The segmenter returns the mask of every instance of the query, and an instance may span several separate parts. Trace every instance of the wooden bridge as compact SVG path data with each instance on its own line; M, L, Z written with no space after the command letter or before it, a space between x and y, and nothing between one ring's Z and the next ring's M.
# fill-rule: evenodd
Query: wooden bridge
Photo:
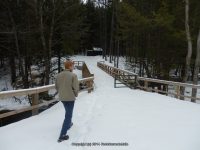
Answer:
M30 97L31 99L31 106L17 110L14 110L6 113L0 114L0 120L6 117L29 111L32 111L32 115L34 115L38 114L38 111L40 107L49 105L50 104L58 101L59 100L55 99L48 101L40 103L42 101L39 97L39 94L45 92L47 92L52 89L55 89L55 84L50 85L44 86L34 88L26 89L15 90L7 91L0 92L0 100L2 99L11 98L15 96L23 96L25 95ZM74 61L74 66L82 70L82 79L79 79L79 83L81 86L79 87L81 87L79 92L85 91L87 90L89 94L93 89L94 78L94 74L91 74L85 62L81 61Z
M117 87L118 84L123 84L131 88L137 88L150 92L156 92L162 94L164 94L168 96L172 96L179 99L182 97L196 100L200 100L200 97L193 97L185 94L183 95L182 96L180 91L181 87L183 87L193 89L200 89L200 85L196 85L192 84L177 82L162 80L150 78L140 77L136 74L132 72L124 70L114 67L108 65L103 61L99 61L101 62L97 62L97 66L110 75L114 78L114 87ZM175 87L174 88L174 90L169 91L169 86ZM121 81L119 82L117 84L117 81Z
M200 85L196 85L184 83L170 81L154 79L150 78L139 77L138 75L132 72L124 70L114 67L107 65L106 65L104 61L101 61L97 63L97 66L107 73L113 77L114 77L114 86L115 88L120 87L122 87L118 85L122 84L130 88L136 88L150 92L155 92L178 98L184 97L185 98L192 98L196 100L200 100L200 97L193 97L189 95L181 95L180 92L180 87L200 89ZM24 89L8 91L0 92L0 99L4 99L9 98L16 96L23 96L25 95L30 97L31 101L31 106L17 110L14 110L6 113L0 114L0 120L6 117L10 116L29 111L32 111L32 115L34 115L38 114L38 112L39 108L43 106L47 106L52 103L54 103L58 101L57 99L53 99L49 101L41 102L42 101L39 97L39 93L47 92L52 89L55 89L55 85L54 84L50 85L28 89ZM81 88L79 92L87 90L90 93L93 89L94 78L94 74L91 74L85 62L83 61L74 61L75 67L76 67L81 70L82 70L82 79L79 79L79 83ZM173 86L174 90L169 91L169 86Z

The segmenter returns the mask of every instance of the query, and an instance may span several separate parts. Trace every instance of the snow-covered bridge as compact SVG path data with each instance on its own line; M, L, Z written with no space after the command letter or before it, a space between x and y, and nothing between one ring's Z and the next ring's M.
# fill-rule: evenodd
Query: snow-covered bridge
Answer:
M27 150L25 149L34 150L51 150L96 149L110 149L115 150L119 149L136 150L200 150L200 105L185 101L181 101L170 97L138 90L132 90L128 88L113 88L113 78L96 66L97 61L101 61L101 57L80 57L76 56L74 60L82 60L86 62L91 72L95 74L94 83L94 92L90 93L84 92L81 93L75 103L73 119L74 126L69 131L70 140L60 143L56 143L64 116L64 110L62 104L58 103L51 108L40 114L18 122L0 128L0 149L5 150ZM118 142L129 143L125 146L99 146L98 143L120 143ZM98 144L95 146L77 146L76 143L92 143L94 142Z

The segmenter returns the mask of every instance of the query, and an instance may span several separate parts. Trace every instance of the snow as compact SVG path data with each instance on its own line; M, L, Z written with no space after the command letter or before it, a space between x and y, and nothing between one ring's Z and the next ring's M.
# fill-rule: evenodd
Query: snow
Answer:
M31 72L32 76L38 76L42 74L38 71L38 70L34 70Z
M78 79L82 79L82 70L81 70L76 69L72 71L77 75Z
M27 97L25 96L21 97L20 98L20 102L19 100L14 98L0 99L0 111L3 110L15 110L23 108L27 106L29 106L29 102L27 101ZM13 90L13 88L11 84L10 70L8 66L7 68L4 68L0 69L0 92L3 91ZM16 98L18 98L17 96Z
M7 68L3 69L5 68L1 69L0 70L0 91L2 91L11 90L12 88L11 82L10 79L11 81L10 73L10 69Z
M30 105L27 100L29 98L26 96L20 96L20 102L17 96L16 100L15 98L9 98L1 100L0 108L0 112L2 110L18 110L24 108L28 106L30 106Z
M64 116L64 108L60 102L49 109L38 115L0 128L0 149L5 150L11 150L15 149L26 150L46 150L74 150L85 149L100 150L104 149L113 150L200 150L200 105L153 93L146 92L138 90L132 90L128 88L114 88L113 78L104 72L96 66L96 62L102 59L99 57L91 57L77 56L72 59L85 61L92 73L94 73L95 79L95 88L93 92L89 94L85 92L80 93L75 103L73 118L73 122L74 124L68 133L70 137L69 140L61 143L57 143L57 139L60 131ZM72 144L83 143L88 144L93 142L100 143L117 143L119 142L128 143L128 146L75 146Z

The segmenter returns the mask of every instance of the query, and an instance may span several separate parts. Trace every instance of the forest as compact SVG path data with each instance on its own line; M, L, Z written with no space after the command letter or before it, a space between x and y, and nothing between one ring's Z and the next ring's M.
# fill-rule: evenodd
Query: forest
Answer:
M41 85L48 85L50 81L50 77L52 70L52 58L56 57L58 66L55 70L61 71L61 57L77 54L85 55L86 51L98 46L103 49L103 58L112 62L118 67L119 57L124 57L129 64L133 67L137 67L139 76L144 76L152 78L185 82L190 81L197 85L198 83L200 64L200 0L101 0L89 0L85 1L79 0L8 0L6 1L0 1L0 68L10 69L11 73L12 84L16 85L20 80L23 88L27 88L31 87L30 79L31 75L31 65L39 65L43 70ZM4 68L7 61L9 64L9 68ZM171 71L175 71L173 75L169 75Z

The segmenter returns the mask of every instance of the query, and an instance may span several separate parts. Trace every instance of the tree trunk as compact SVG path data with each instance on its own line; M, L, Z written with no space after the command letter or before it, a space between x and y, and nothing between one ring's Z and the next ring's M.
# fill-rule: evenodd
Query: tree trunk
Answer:
M110 63L112 63L112 59L113 45L113 32L114 28L113 30L114 26L114 15L115 7L115 3L113 0L112 4L112 8L113 6L112 11L112 18L111 23L111 27L110 31L111 29L110 34L110 47L108 48L110 48L109 52L110 58Z
M104 41L105 39L104 43L104 47L103 54L105 56L103 56L107 62L107 14L106 9L107 11L107 5L106 7L107 3L107 0L104 1L105 5L105 9L104 13L105 17L105 22L104 27L105 25L104 29L105 27L104 32L105 36L104 34Z
M0 59L0 67L1 69L4 65L4 59L3 55Z
M55 2L56 1L52 0L52 4L53 8L52 16L51 20L50 29L48 41L48 45L47 54L45 62L45 85L48 85L50 80L50 76L51 62L51 55L52 49L51 51L52 47L52 41L54 28L55 18Z
M147 64L144 60L143 63L143 67L145 71L148 78L151 78L151 74L148 66L148 58L147 60Z
M119 55L120 49L120 41L118 39L117 48L117 62L116 66L118 69L119 65L119 57L120 53Z
M15 61L15 57L11 54L9 57L9 61L11 73L11 83L14 83L16 80L16 70Z
M49 55L48 54L46 40L45 39L44 31L43 16L43 3L44 2L40 3L39 10L39 21L40 35L41 40L44 54L45 56L45 53L47 53L46 55ZM48 66L48 60L47 62L48 57L46 56L45 59L45 70L46 68L45 73L44 81L43 85L45 82L45 85L48 81L47 76L49 76L49 73L47 72L48 68L47 70Z
M188 46L187 54L186 58L186 62L184 71L183 82L187 82L188 77L190 72L190 65L192 53L192 42L190 30L189 21L189 0L185 0L185 25L186 35ZM183 86L181 89L181 95L184 95L185 89ZM181 96L180 99L184 100L184 97Z
M24 80L24 76L25 78L24 73L23 63L19 47L19 42L17 28L16 24L11 11L10 6L8 6L8 11L10 20L12 25L14 36L16 50L19 62L19 74L22 78L22 80ZM15 75L14 76L14 71L13 74L12 80L14 81L14 79L13 79Z
M62 72L61 71L61 52L60 48L57 50L58 54L58 73Z
M28 57L27 55L25 58L25 74L23 82L24 88L29 88L29 80L28 79L29 75L28 71L29 72L30 61L31 61Z
M49 78L50 73L51 61L51 55L52 49L51 51L52 47L52 41L54 28L55 18L55 2L56 1L52 0L53 10L53 12L51 22L49 37L48 42L48 50L47 57L45 65L46 70L45 73L46 71L45 76L45 85L48 85L49 84L50 76Z
M199 32L197 40L197 46L196 57L194 71L193 80L193 84L196 84L197 86L198 82L198 77L200 66L200 30L199 28ZM192 89L192 97L195 97L196 97L197 93L197 89ZM193 98L192 98L192 102L196 102L197 101Z

